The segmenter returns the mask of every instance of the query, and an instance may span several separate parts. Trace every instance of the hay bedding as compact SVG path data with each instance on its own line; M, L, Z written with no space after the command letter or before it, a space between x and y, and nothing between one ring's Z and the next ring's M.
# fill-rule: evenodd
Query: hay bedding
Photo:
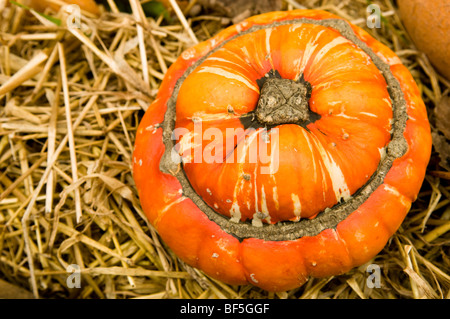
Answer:
M182 10L173 10L173 0L166 1L172 20L145 17L138 1L130 0L131 13L120 12L113 0L107 0L110 9L99 18L82 16L82 29L68 29L15 5L4 7L5 1L0 2L0 219L0 295L12 291L9 285L22 286L36 297L47 298L450 298L449 232L450 228L450 173L439 164L439 153L433 154L422 190L402 226L372 263L381 268L381 288L369 288L366 283L369 274L364 265L338 277L311 279L304 287L281 293L269 293L250 286L235 287L221 283L182 263L167 248L143 216L130 170L130 161L136 128L145 110L154 97L166 70L182 51L195 43L206 39L234 21L245 18L227 15L197 1L181 1ZM416 50L404 30L391 1L375 1L384 13L381 29L366 29L379 40L392 48L409 68L419 85L428 108L434 131L435 114L433 110L442 97L449 93L450 84L435 72L425 56ZM302 1L300 6L295 0L284 0L271 4L286 9L301 7L326 9L365 27L367 1ZM81 288L68 288L68 265L78 264L81 274ZM61 12L50 14L63 22L66 16ZM248 8L246 15L254 13Z

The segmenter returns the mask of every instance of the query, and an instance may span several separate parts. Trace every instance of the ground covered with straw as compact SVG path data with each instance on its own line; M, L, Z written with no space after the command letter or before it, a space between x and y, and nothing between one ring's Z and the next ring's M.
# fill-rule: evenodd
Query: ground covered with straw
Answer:
M24 288L36 297L45 298L338 298L450 298L450 261L449 257L450 227L450 175L438 153L434 150L421 192L401 227L384 248L370 263L381 267L380 286L371 288L366 284L370 274L366 264L341 276L309 280L303 287L280 293L270 293L251 286L230 286L215 280L181 262L164 244L146 220L140 207L131 172L131 157L137 125L155 95L167 69L185 49L255 12L253 7L238 15L218 10L199 1L179 1L181 9L175 11L172 0L165 2L167 11L160 17L146 16L139 0L129 0L129 11L125 12L113 0L103 1L107 6L100 17L82 16L80 28L68 28L64 22L68 14L47 12L54 21L16 5L6 5L6 1L0 1L0 290L3 281ZM448 95L450 83L435 72L425 55L417 51L404 29L392 0L372 1L380 6L383 13L381 29L366 28L367 1L304 0L281 0L275 4L283 10L305 7L328 10L363 27L380 41L394 50L416 79L428 109L432 127L435 132L435 108L443 96ZM70 265L77 265L81 274L80 288L69 288Z

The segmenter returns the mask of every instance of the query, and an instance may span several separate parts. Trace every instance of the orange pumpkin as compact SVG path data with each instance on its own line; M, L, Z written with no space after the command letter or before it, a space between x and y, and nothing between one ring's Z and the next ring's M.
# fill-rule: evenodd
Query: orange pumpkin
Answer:
M183 261L228 284L252 284L270 291L280 291L300 287L310 276L319 277L341 274L370 260L382 249L391 235L398 229L420 189L431 152L430 130L425 107L412 76L394 53L360 28L328 12L315 10L295 10L254 16L185 51L170 68L161 85L157 97L146 112L138 128L135 144L133 173L143 209L164 241Z

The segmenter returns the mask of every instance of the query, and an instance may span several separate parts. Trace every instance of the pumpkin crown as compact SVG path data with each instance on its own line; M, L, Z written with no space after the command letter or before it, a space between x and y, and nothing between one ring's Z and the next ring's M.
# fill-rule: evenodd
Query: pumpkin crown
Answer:
M350 200L379 170L391 138L393 118L393 90L386 80L386 68L371 50L358 43L347 26L335 19L335 23L305 19L305 21L284 21L254 28L229 39L192 65L180 79L171 100L175 109L175 130L184 131L177 136L174 148L180 157L184 174L198 201L204 203L207 209L226 217L233 223L249 222L250 227L312 219L339 204Z
M225 231L241 239L251 237L275 240L283 240L314 235L325 229L334 227L364 202L383 180L394 159L400 157L406 150L403 132L407 118L404 98L398 83L386 63L355 35L348 24L341 20L324 20L300 19L293 21L280 21L267 25L255 26L226 40L190 65L179 78L168 102L162 127L165 150L160 162L160 171L176 176L183 189L182 193ZM189 60L190 54L186 53L181 56Z

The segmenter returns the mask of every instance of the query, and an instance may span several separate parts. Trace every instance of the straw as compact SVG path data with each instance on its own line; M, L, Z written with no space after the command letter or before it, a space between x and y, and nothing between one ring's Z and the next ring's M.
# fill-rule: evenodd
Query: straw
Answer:
M373 260L342 275L325 278L312 278L303 286L290 291L270 293L250 285L239 286L227 285L182 262L165 244L148 220L141 208L131 169L133 148L137 127L145 111L153 100L169 67L185 49L218 33L235 18L210 9L189 17L190 8L201 3L193 1L183 8L182 2L170 0L166 9L173 13L171 21L144 16L142 1L130 0L131 14L120 12L115 0L106 0L111 10L96 18L83 14L80 29L57 25L38 14L13 5L4 8L0 22L2 45L0 49L0 278L14 285L23 287L37 298L236 298L257 299L266 298L287 299L330 298L336 299L371 298L450 298L450 266L448 257L450 238L450 173L439 164L439 154L433 152L422 189L400 228ZM430 116L431 129L436 132L434 109L440 98L450 93L450 83L436 72L426 56L417 50L404 29L393 2L389 0L375 0L384 16L380 30L366 27L367 2L363 0L342 2L337 0L284 0L282 9L303 7L328 10L357 23L373 36L396 52L417 83ZM78 265L82 288L70 288L67 283L69 265ZM369 264L379 266L381 286L372 288L367 285ZM48 12L47 13L64 22L64 12Z

